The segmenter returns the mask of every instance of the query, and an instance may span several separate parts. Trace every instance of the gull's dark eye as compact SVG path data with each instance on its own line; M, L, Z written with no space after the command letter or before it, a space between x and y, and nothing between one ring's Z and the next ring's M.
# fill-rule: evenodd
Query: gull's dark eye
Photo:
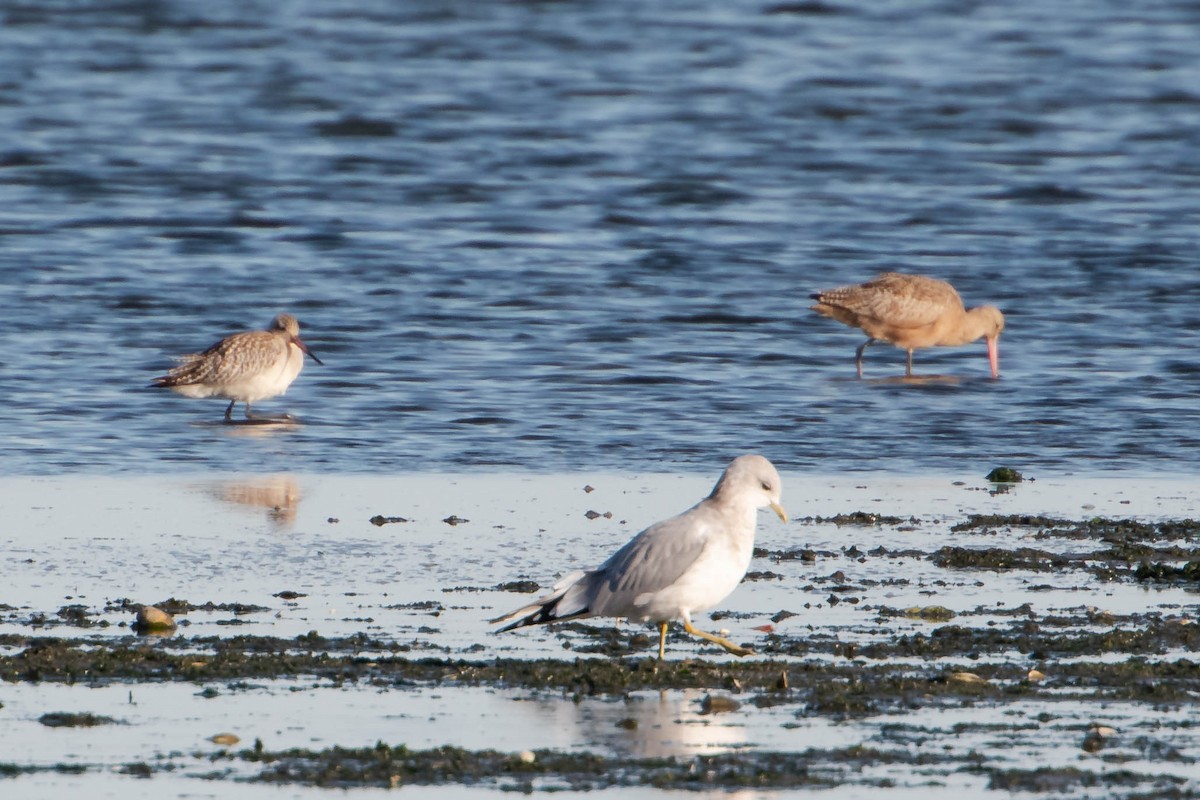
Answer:
M762 482L761 484L761 488L765 491L771 491L771 486L769 482Z

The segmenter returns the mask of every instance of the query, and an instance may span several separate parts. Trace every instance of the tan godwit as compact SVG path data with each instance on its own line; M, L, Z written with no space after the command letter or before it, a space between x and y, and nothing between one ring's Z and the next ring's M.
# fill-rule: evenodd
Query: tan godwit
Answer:
M656 623L660 634L659 660L664 656L667 627L670 620L681 619L688 633L713 642L733 654L744 657L754 651L693 627L691 614L712 607L729 595L743 578L751 561L758 508L769 506L786 522L786 515L780 503L780 478L774 466L761 455L742 455L731 462L708 497L685 512L643 530L594 571L573 570L557 582L550 593L521 608L491 621L511 623L498 632L526 626L593 616L619 617Z
M318 363L323 364L299 337L299 323L291 314L280 314L274 318L266 330L236 333L224 338L201 353L188 354L180 357L181 364L162 376L153 379L152 386L167 388L185 396L196 398L219 397L231 400L223 416L229 421L236 401L245 402L246 418L251 419L251 403L283 394L301 371L305 353Z
M862 361L865 348L876 341L884 341L907 351L906 376L912 376L912 353L916 349L938 346L958 346L985 338L992 378L998 377L998 339L1004 328L1004 317L998 308L988 305L965 309L958 293L949 283L929 277L894 273L883 273L868 282L814 293L810 297L818 302L810 308L822 315L862 330L869 338L856 351L857 376L862 378Z

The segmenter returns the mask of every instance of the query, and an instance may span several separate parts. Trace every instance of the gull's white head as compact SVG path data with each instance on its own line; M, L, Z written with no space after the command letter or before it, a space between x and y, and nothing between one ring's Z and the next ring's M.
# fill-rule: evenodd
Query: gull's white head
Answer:
M755 453L736 457L725 470L711 493L710 498L723 503L751 502L757 508L770 506L783 521L787 522L787 515L781 504L781 482L778 472L768 459Z

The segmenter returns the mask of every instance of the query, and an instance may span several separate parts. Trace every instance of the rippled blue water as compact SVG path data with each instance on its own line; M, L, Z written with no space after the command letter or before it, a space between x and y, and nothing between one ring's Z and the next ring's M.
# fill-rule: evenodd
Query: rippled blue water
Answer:
M1200 54L1196 3L1083 0L1055 3L618 0L566 2L325 2L10 0L0 10L0 469L9 474L183 470L407 471L501 465L526 469L719 469L732 454L758 449L786 469L985 470L1001 462L1037 471L1193 471L1200 461L1200 269ZM992 301L1007 313L999 382L988 380L983 345L917 353L917 372L961 379L920 383L852 379L860 334L806 311L808 291L870 277L884 268L924 272L954 281L969 304ZM189 400L143 388L178 353L194 351L235 330L262 327L280 310L296 312L324 368L310 364L286 396L258 406L303 417L303 427L270 431L218 425L224 402ZM903 353L880 345L867 353L868 379L903 375Z

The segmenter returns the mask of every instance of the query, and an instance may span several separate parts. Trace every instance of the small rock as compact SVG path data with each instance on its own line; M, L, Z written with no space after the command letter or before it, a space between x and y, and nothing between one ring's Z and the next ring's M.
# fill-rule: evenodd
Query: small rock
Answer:
M536 761L536 754L530 750L524 750L519 753L518 758L522 763L531 764Z
M627 730L636 730L638 727L638 721L634 718L630 717L628 718L624 718L616 722L616 727Z
M594 491L596 489L590 485L585 485L582 490L586 493L590 493Z
M377 515L370 518L369 522L376 526L382 526L391 523L407 523L409 520L405 518L397 516L389 516Z
M225 746L232 746L238 744L240 741L240 737L231 733L219 733L209 737L209 740L215 744Z
M290 590L284 590L272 595L280 599L291 600L308 596L306 594Z
M713 695L709 694L704 697L701 703L700 712L703 715L732 712L740 708L739 702L729 697L721 695Z
M469 519L461 518L454 514L442 520L443 522L452 526L455 526L461 523L465 523L469 522Z
M948 677L949 681L966 684L985 684L989 681L976 674L964 671L951 673Z
M1046 674L1036 669L1030 669L1027 674L1027 679L1031 682L1038 682L1043 680L1046 678Z
M175 630L177 625L173 617L166 612L154 606L142 606L137 612L133 628L138 633L168 633Z
M997 467L987 474L986 480L995 483L1015 483L1024 481L1024 476L1018 471L1009 467Z
M1116 734L1116 730L1112 727L1099 725L1093 725L1085 736L1081 744L1081 748L1086 752L1093 753L1097 752L1104 747L1108 738Z

